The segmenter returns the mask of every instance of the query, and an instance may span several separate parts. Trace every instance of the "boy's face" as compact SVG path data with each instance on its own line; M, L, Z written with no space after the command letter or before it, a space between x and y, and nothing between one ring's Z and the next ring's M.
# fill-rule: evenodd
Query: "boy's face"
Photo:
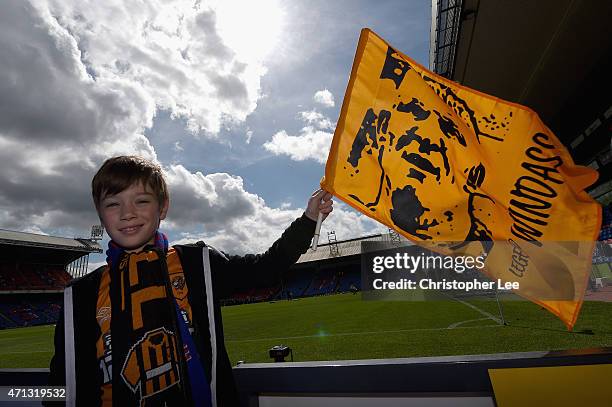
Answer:
M150 189L145 187L141 182L131 186L116 195L107 195L102 197L98 211L101 221L112 240L128 252L140 251L145 245L154 243L155 233L161 220L165 219L168 208L168 201L164 202L161 209L157 198Z

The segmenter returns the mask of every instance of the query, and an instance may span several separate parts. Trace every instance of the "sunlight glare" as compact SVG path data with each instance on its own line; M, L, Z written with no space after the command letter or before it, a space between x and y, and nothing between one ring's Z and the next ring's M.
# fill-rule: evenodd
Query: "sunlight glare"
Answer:
M283 21L283 12L277 0L259 0L255 1L241 0L234 0L230 1L220 1L215 8L217 17L217 28L225 43L235 51L241 60L250 61L263 61L274 49L281 37Z

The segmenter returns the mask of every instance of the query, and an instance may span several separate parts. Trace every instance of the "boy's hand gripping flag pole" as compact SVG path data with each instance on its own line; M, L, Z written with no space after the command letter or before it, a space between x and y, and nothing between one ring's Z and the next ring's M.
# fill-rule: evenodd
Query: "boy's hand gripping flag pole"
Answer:
M312 250L315 251L317 250L318 242L320 234L320 231L323 219L323 213L319 211L315 230L312 245Z

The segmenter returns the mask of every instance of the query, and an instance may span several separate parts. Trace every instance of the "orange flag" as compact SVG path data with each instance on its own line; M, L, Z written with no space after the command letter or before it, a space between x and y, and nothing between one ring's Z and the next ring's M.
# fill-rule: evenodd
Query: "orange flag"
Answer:
M321 186L354 208L395 230L411 240L443 253L486 254L485 273L491 278L505 282L520 282L517 293L541 305L559 317L571 331L578 317L591 267L591 256L601 222L601 207L583 190L597 180L597 172L589 168L575 165L568 151L532 110L470 89L432 73L389 45L369 29L363 29L361 34L352 70Z

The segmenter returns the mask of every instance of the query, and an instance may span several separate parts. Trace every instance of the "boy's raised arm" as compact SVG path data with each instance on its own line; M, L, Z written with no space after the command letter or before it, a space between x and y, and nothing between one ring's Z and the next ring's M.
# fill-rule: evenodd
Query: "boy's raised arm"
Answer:
M281 274L298 260L300 256L308 250L315 230L316 220L320 211L325 219L333 209L332 195L323 190L318 190L310 197L304 214L293 222L273 244L267 251L261 254L249 254L242 256L227 256L225 270L215 274L216 278L220 279L220 285L225 296L230 294L244 289L270 287L280 283Z

